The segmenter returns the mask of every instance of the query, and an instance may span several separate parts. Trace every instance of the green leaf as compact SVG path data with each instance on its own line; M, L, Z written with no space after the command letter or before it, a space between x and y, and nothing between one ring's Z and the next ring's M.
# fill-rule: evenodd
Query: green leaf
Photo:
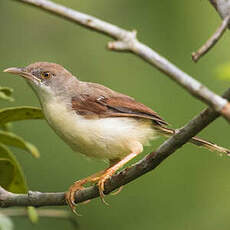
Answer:
M13 91L13 89L6 87L0 87L0 99L4 99L10 101L14 101L14 100L11 96L11 95Z
M0 186L1 186L6 189L8 189L8 187L12 182L14 178L15 174L15 168L13 164L10 159L4 158L0 158Z
M0 91L4 93L8 96L11 96L13 92L13 89L8 87L0 87Z
M29 206L27 209L28 216L31 222L35 224L36 223L38 222L39 218L39 216L35 208L36 207Z
M4 93L0 91L0 99L7 100L11 102L14 101L14 98L8 96Z
M12 128L12 123L7 123L3 124L0 124L0 129L3 129L5 131L10 131Z
M23 120L34 119L43 119L44 117L42 112L40 108L27 106L23 106L21 107L13 107L0 109L0 124L4 124L8 122Z
M7 147L2 144L0 144L0 159L9 160L14 167L14 172L13 179L8 181L6 185L5 183L4 186L3 185L1 181L0 180L0 185L6 189L9 191L16 193L26 193L28 189L27 188L27 184L22 170L20 165L15 157L10 151ZM7 175L9 172L9 170L2 170L0 174L3 177L7 177Z
M222 80L225 80L230 81L230 63L224 63L226 64L219 65L216 70L217 77Z
M14 226L12 220L8 217L7 216L0 213L0 230L13 230L14 228Z
M27 142L22 138L13 133L5 131L0 131L0 142L3 144L20 148L24 150L25 150L30 153L36 158L38 158L40 156L39 152L36 147L32 144L28 142Z

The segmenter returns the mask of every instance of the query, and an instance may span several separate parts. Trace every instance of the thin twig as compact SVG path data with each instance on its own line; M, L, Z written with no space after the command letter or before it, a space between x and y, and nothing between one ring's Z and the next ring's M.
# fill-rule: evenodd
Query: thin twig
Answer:
M71 216L71 212L65 210L49 209L37 209L36 211L38 215L38 216L42 217L46 217L61 218L67 219ZM16 216L28 216L28 211L24 208L17 208L13 209L9 209L1 210L0 213L5 215L13 217Z
M68 220L76 227L78 227L78 223L76 219L76 215L75 217L72 212L66 210L48 209L37 209L36 211L39 217L43 217L59 219L64 219ZM12 209L8 209L2 210L1 209L0 214L3 214L7 216L14 217L28 217L28 211L24 208L16 208L14 209L10 208Z
M230 15L223 20L220 26L216 31L207 41L198 51L192 53L192 58L194 62L197 62L200 58L202 56L206 54L218 41L224 33L228 27L230 19Z
M154 169L161 163L169 156L179 148L183 146L189 140L196 135L207 126L217 118L219 117L219 114L211 108L207 108L198 115L192 119L189 123L182 128L178 130L176 134L164 142L156 151L149 154L146 157L130 167L125 169L119 173L113 176L105 182L105 194L109 193L123 185L124 185L132 181L146 173ZM17 194L11 193L7 191L0 187L0 207L23 206L33 206L37 207L42 206L49 206L66 205L64 193L49 193L33 192L31 191L27 194ZM91 199L95 198L99 196L98 190L96 186L92 186L77 192L75 196L75 202L78 203ZM224 95L225 98L230 99L230 89L228 89Z
M128 31L111 24L103 21L91 16L84 14L63 6L59 4L54 3L48 0L16 0L19 2L25 3L34 6L52 13L58 16L63 17L69 20L82 26L104 34L115 39L117 41L109 42L108 45L109 50L132 52L160 70L181 86L187 90L190 94L204 102L215 110L219 112L230 122L230 105L228 101L216 94L203 85L198 81L184 72L166 59L150 48L137 40L136 35L136 31Z

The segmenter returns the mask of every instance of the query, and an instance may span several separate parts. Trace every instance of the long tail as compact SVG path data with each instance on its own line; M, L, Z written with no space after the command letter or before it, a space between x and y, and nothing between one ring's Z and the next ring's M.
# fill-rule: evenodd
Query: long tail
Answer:
M211 151L216 151L220 153L224 153L228 155L230 155L230 150L223 147L217 145L208 141L207 141L195 136L196 137L191 138L189 142L193 144L198 146L203 147ZM158 127L153 127L159 131L159 133L160 133L165 136L171 136L175 134L175 130L168 128L160 126L156 126Z

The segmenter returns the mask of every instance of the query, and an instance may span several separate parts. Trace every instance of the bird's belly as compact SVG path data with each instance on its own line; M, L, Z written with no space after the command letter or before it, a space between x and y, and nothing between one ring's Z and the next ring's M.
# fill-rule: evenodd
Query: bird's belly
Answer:
M43 111L48 122L55 131L66 143L70 145L72 149L90 157L105 159L111 159L120 158L132 152L133 144L135 145L137 141L142 144L146 144L149 140L155 138L156 134L153 128L151 121L144 119L145 120L130 118L124 118L118 117L108 118L88 119L78 114L61 103L56 103L52 102L47 106L43 106Z

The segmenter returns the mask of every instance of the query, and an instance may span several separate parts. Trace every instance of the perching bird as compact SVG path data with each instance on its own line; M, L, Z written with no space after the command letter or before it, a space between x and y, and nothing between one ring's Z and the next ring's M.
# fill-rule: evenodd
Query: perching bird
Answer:
M42 62L37 62L24 68L9 68L3 71L24 77L37 95L41 104L42 110L48 123L54 130L73 150L81 153L93 158L108 159L111 165L108 168L89 177L77 181L71 186L66 194L66 200L73 211L75 207L74 198L75 192L83 188L83 185L89 182L97 182L101 198L103 199L104 183L109 178L120 168L129 161L143 151L143 146L160 135L173 135L176 131L166 127L167 123L155 112L143 104L136 101L131 97L114 91L104 86L99 84L80 81L68 71L60 65L54 63ZM208 149L230 154L229 150L196 137L192 137L191 143Z

